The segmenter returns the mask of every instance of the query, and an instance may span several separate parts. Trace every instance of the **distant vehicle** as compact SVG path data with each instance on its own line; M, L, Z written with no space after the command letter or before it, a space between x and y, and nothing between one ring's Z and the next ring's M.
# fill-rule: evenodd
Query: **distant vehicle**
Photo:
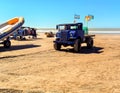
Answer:
M21 40L27 39L24 37L28 36L32 36L33 38L37 38L37 36L36 29L34 28L26 27L22 27L18 29L17 32L14 33L13 36L14 39L18 39L19 38Z
M81 44L84 43L88 44L87 45L87 48L92 48L93 46L93 37L96 35L91 35L85 34L84 30L83 29L83 24L81 23L73 23L69 24L60 24L56 26L56 28L58 31L56 34L56 40L54 42L54 46L55 50L60 50L61 48L61 46L67 47L65 46L70 46L74 47L74 51L76 52L80 52L81 48Z
M54 33L50 31L51 32L45 32L46 37L54 37Z

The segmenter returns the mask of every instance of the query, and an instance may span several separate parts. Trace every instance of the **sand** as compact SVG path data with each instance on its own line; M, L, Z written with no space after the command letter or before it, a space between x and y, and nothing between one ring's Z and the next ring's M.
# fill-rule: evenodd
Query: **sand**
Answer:
M85 44L82 45L82 49L81 53L74 53L73 48L71 47L66 47L65 49L63 46L61 51L58 51L54 50L53 45L53 40L56 38L47 38L43 33L39 33L38 39L33 39L35 40L30 39L25 41L18 41L12 40L12 47L9 49L5 49L1 44L0 47L0 93L120 93L120 35L101 34L97 35L94 39L94 48L92 49L87 49Z

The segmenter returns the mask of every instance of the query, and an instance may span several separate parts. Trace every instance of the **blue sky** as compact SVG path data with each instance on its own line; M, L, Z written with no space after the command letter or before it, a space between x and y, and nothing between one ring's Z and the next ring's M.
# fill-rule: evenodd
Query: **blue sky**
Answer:
M119 23L120 17L120 0L0 0L0 23L2 23L9 19L10 19L17 16L23 16L25 20L25 22L24 26L28 26L35 27L43 28L47 27L49 28L53 28L57 25L55 24L65 23L69 23L73 22L74 18L74 14L76 14L80 15L80 19L76 21L79 22L83 22L84 24L84 17L89 14L94 15L94 20L92 20L88 23L89 27L96 27L100 28L103 27L120 28L120 21Z

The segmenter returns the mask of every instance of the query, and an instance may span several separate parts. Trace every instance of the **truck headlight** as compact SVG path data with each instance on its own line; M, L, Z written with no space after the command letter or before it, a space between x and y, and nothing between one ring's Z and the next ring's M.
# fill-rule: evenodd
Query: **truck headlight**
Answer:
M70 31L69 33L70 37L75 37L75 31Z
M56 38L60 38L60 33L56 33Z
M73 37L73 33L70 33L70 37Z

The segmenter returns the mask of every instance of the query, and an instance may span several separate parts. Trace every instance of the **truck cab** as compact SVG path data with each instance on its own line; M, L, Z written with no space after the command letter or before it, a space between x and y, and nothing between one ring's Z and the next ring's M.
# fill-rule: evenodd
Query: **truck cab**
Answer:
M56 26L56 28L58 31L56 34L56 38L54 42L54 47L56 50L60 50L61 48L61 46L67 47L65 46L73 46L75 51L78 52L80 51L81 47L81 43L87 42L88 44L88 39L91 39L90 43L89 41L89 46L91 46L92 48L93 44L93 38L92 40L91 36L88 35L86 36L83 29L83 24L81 23L73 23L69 24L60 24Z

